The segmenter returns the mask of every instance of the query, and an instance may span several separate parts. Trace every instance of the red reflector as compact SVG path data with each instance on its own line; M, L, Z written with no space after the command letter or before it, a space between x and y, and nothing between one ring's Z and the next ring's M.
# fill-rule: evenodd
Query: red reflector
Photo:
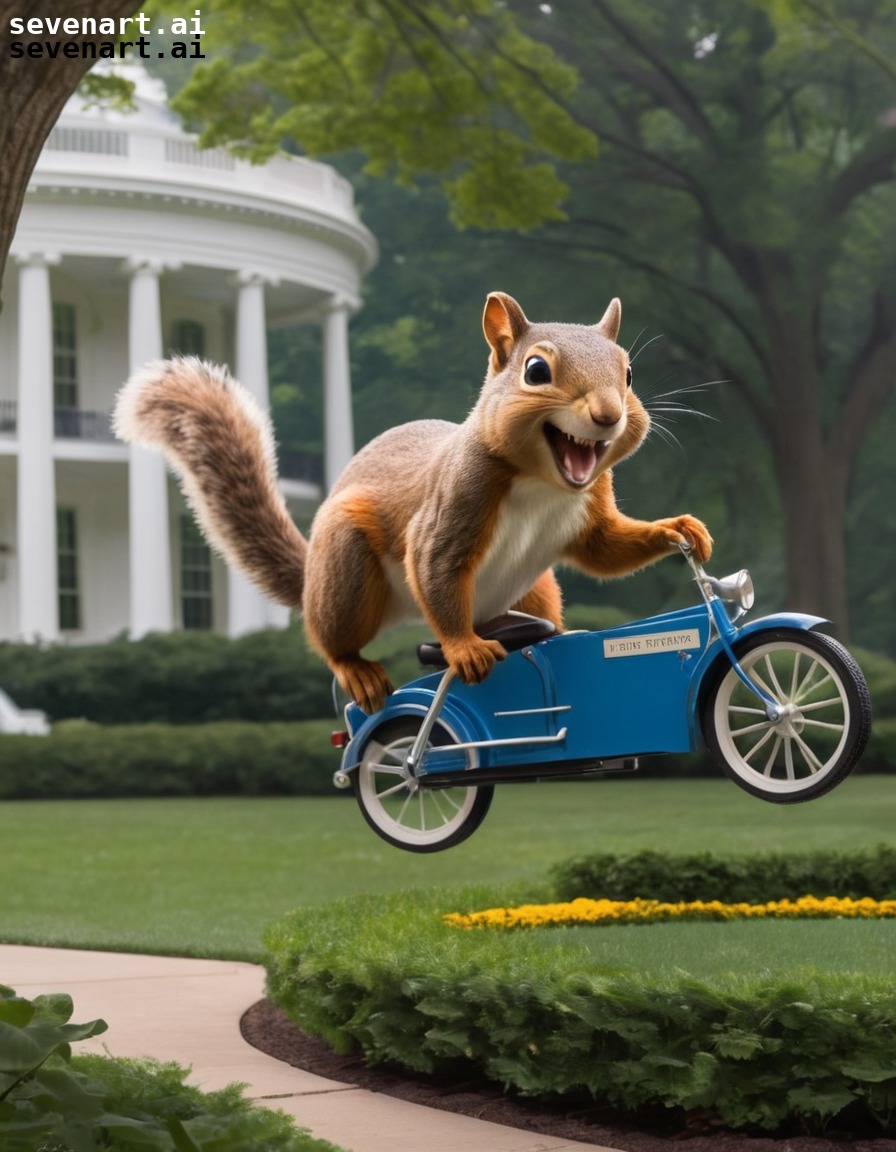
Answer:
M331 745L337 748L344 748L348 742L348 731L339 731L331 732Z

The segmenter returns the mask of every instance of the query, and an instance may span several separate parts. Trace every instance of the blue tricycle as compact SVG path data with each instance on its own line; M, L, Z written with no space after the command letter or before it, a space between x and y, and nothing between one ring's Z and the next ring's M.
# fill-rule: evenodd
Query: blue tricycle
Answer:
M840 783L858 762L871 730L869 689L859 666L843 645L817 630L824 620L800 613L779 613L739 624L753 603L753 583L745 570L720 580L709 576L686 547L682 547L702 600L696 605L601 631L556 633L550 622L513 611L477 629L481 635L499 640L509 653L481 685L464 685L446 667L438 643L418 647L421 663L435 670L394 691L381 711L369 717L354 704L347 705L342 762L333 779L338 788L352 787L365 818L377 834L393 845L415 852L432 852L458 845L477 829L490 807L495 784L541 780L573 780L637 768L639 757L662 753L685 753L705 744L728 777L754 796L778 803L794 803L819 797Z

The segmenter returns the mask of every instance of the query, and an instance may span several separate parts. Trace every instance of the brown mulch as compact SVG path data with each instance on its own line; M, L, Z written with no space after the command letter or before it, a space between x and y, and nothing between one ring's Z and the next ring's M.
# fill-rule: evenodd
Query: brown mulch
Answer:
M511 1096L486 1080L463 1080L415 1074L400 1069L366 1066L360 1053L339 1056L322 1040L304 1034L276 1005L262 1000L250 1008L241 1020L241 1034L250 1045L281 1061L323 1077L440 1110L458 1113L556 1138L603 1145L626 1152L842 1152L847 1144L853 1152L896 1152L896 1139L874 1138L855 1132L829 1132L823 1137L799 1135L753 1136L736 1133L719 1126L709 1115L660 1110L629 1115L582 1101L576 1105L544 1103Z

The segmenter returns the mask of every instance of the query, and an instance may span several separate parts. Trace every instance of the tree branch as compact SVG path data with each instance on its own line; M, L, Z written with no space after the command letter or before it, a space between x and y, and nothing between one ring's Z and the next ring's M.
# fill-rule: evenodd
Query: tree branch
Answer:
M896 126L888 129L882 139L877 139L855 157L834 182L826 207L826 216L829 221L843 214L855 199L875 184L891 180L896 159Z
M664 282L674 288L686 292L706 301L726 319L740 334L756 359L760 369L766 376L771 376L771 364L766 350L735 308L721 297L703 286L676 275L660 265L646 259L635 256L632 249L617 247L610 243L584 240L578 235L573 245L576 252L586 251L608 256L630 268L635 268ZM554 250L569 248L571 242L554 240L550 235L529 237L527 244L543 245ZM756 393L750 399L760 409L762 401ZM750 385L743 383L745 394L751 391ZM584 221L574 221L570 224L581 226Z
M712 154L718 155L720 150L713 126L704 113L699 102L656 52L637 36L633 28L618 17L604 0L591 0L607 22L617 33L650 67L646 72L636 69L630 69L630 78L651 92L663 106L668 107L700 140ZM615 60L615 67L625 75L626 67L624 59L618 56Z

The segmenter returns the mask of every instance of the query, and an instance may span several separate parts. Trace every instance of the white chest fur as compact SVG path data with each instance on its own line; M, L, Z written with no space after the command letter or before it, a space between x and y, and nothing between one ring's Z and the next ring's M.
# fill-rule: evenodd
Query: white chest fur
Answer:
M537 480L521 479L516 481L502 505L496 531L476 576L474 619L478 623L504 612L528 590L540 574L555 564L567 545L583 529L587 515L587 504L585 496L556 490Z

